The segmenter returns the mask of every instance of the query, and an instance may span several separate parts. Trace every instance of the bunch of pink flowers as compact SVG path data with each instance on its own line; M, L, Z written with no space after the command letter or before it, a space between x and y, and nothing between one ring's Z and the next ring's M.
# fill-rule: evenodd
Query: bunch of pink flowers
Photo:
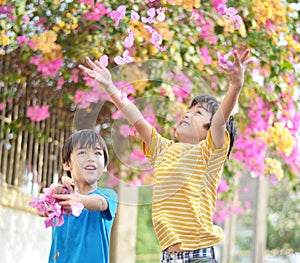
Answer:
M56 183L52 183L49 188L44 188L43 190L44 194L42 194L38 197L31 200L29 204L34 208L36 208L39 214L44 217L47 217L44 222L46 228L52 226L50 227L61 226L64 222L64 214L70 214L68 211L64 210L62 206L59 204L59 200L53 197L54 194L70 194L71 190L70 186ZM71 207L72 210L71 214L77 217L80 215L84 207L81 203L73 203Z

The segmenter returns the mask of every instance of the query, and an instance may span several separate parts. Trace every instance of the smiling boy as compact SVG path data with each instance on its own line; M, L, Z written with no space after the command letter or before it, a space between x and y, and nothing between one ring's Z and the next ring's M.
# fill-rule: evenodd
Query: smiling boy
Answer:
M59 203L65 211L71 212L71 205L78 202L83 204L84 208L79 217L76 217L71 214L64 215L64 224L53 228L52 233L52 243L49 258L49 262L66 262L70 263L87 262L91 263L96 262L109 263L109 252L110 234L117 206L117 195L112 189L102 188L98 187L98 181L107 167L109 159L107 148L105 142L100 135L91 130L80 130L72 134L66 141L62 149L63 163L63 167L67 174L73 181L73 187L70 194L57 194L53 196L59 200Z

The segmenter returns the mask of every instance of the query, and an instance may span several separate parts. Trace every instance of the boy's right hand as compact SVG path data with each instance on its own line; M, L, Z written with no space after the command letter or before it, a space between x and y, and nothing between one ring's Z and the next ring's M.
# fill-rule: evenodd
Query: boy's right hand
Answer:
M107 70L104 66L103 67L99 61L95 61L95 64L87 55L86 60L86 61L89 66L89 68L86 67L82 65L79 65L80 70L88 76L96 80L104 89L108 95L112 95L117 89L113 84L111 75L108 69Z

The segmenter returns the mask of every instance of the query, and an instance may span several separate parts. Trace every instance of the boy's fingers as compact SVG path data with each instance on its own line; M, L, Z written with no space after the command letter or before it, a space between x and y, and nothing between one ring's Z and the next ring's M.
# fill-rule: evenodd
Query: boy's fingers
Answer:
M95 61L95 63L100 69L104 69L104 68L99 61Z
M234 64L238 66L241 65L241 58L240 58L237 50L233 50L235 51L233 52L235 60L234 59Z
M87 55L86 60L87 64L93 69L96 67L97 67Z
M240 59L243 64L246 58L250 53L250 50L248 49L246 50L245 50L243 54L242 54Z
M79 64L79 69L85 72L89 69L85 67L86 66L80 65Z
M221 64L219 64L219 67L223 70L227 72L228 70L229 69L225 66Z
M249 65L249 64L254 62L255 60L255 58L253 57L250 58L244 61L244 65L247 65L245 66Z

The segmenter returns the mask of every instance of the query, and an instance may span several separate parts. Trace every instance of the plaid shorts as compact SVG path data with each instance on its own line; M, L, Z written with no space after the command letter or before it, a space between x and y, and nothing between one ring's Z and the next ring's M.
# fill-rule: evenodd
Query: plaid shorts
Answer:
M190 258L210 258L215 259L214 248L212 247L206 247L208 248L204 248L192 251L184 252L172 252L162 251L162 256L161 263L188 263Z

